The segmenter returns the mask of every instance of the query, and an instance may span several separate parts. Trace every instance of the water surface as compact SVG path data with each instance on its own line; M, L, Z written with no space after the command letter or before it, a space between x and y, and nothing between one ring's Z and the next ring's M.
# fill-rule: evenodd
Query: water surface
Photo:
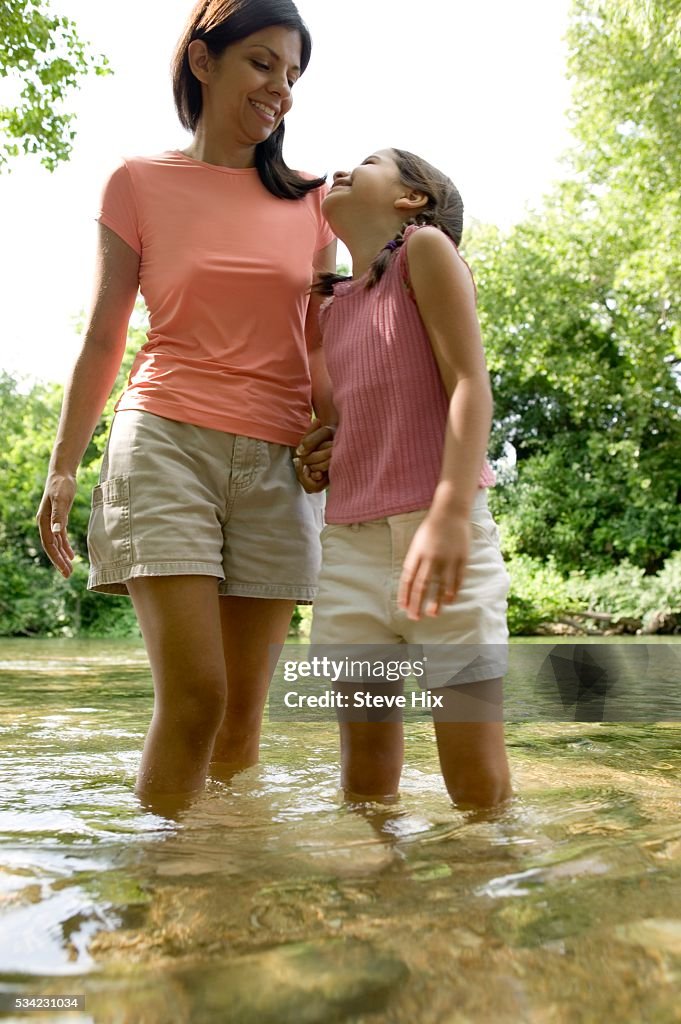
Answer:
M510 722L508 744L517 796L502 814L486 819L451 809L438 769L432 729L426 719L408 723L402 798L393 808L350 808L339 798L336 730L332 722L266 722L261 764L228 783L215 782L178 823L143 812L131 790L152 705L146 655L137 642L0 641L0 994L26 994L85 994L85 1012L40 1014L38 1020L160 1024L216 1022L442 1024L678 1021L681 980L681 728L679 724Z

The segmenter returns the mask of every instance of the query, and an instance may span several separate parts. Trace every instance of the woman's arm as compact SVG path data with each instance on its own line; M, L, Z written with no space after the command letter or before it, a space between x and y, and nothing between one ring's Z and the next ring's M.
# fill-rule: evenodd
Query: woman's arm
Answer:
M299 443L294 464L299 481L309 493L320 492L328 486L328 473L334 429L337 422L337 414L332 401L332 388L325 361L319 317L320 307L325 297L313 291L310 295L305 326L305 333L311 382L312 401L315 418ZM313 265L314 274L336 271L336 241L316 253Z
M325 425L336 426L337 416L332 400L331 383L326 366L322 344L322 337L319 322L319 309L325 297L313 291L310 296L306 318L305 332L311 381L313 409L317 418ZM336 273L336 243L335 241L316 253L313 265L314 274L328 272Z
M47 479L37 518L43 548L57 569L67 578L71 573L74 554L67 536L67 521L76 491L76 472L115 381L125 349L128 324L138 290L139 278L139 255L111 230L100 224L95 279L94 296L81 350L66 386L55 444L49 464Z
M410 278L415 299L430 340L442 379L450 399L441 474L427 518L417 532L404 565L400 595L401 604L413 618L419 618L428 590L432 587L428 613L437 615L443 603L453 601L460 587L468 557L470 538L469 518L487 448L492 414L492 400L476 309L474 285L469 270L445 235L437 229L427 227L413 233L407 242Z

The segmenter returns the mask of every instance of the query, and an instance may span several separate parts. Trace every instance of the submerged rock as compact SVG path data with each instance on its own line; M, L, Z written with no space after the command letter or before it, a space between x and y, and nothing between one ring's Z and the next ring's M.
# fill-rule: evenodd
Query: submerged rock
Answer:
M408 968L399 959L377 951L369 943L353 940L332 939L319 942L291 944L256 954L241 956L225 963L174 972L175 980L180 982L192 1006L192 1024L214 1024L219 1021L244 1024L326 1024L343 1019L350 1013L374 1012L385 1007L408 975Z
M615 934L620 941L660 952L667 952L678 956L681 955L681 921L676 919L646 918L620 925L615 928Z

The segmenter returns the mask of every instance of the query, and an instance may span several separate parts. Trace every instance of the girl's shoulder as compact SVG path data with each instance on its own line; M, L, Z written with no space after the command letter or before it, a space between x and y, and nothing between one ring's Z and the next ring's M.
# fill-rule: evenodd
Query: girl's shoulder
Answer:
M449 257L453 251L458 256L458 248L455 242L438 227L428 224L410 224L403 232L404 244L401 248L410 255L417 253L424 253L436 258Z
M444 274L454 275L473 287L477 296L477 292L471 269L461 255L455 242L438 227L427 225L409 225L404 232L404 245L400 248L401 273L402 279L410 294L414 298L410 267L418 266L419 270L426 276Z
M439 229L431 225L409 224L403 232L403 242L398 251L396 260L402 282L411 298L415 300L415 296L411 279L410 264L435 261L439 262L443 257L447 245L455 248L454 243Z

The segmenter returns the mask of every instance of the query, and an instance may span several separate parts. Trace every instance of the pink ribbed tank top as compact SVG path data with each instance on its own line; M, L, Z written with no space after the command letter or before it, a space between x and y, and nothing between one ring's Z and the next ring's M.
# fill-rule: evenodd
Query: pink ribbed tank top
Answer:
M337 524L365 521L430 507L440 475L449 402L426 331L408 285L407 244L402 245L378 283L373 289L366 289L366 276L334 286L334 296L323 305L320 316L326 362L333 386L333 400L339 414L339 426L335 436L326 506L326 522ZM494 474L486 462L480 475L480 488L494 484ZM405 231L405 239L418 227L412 226Z

